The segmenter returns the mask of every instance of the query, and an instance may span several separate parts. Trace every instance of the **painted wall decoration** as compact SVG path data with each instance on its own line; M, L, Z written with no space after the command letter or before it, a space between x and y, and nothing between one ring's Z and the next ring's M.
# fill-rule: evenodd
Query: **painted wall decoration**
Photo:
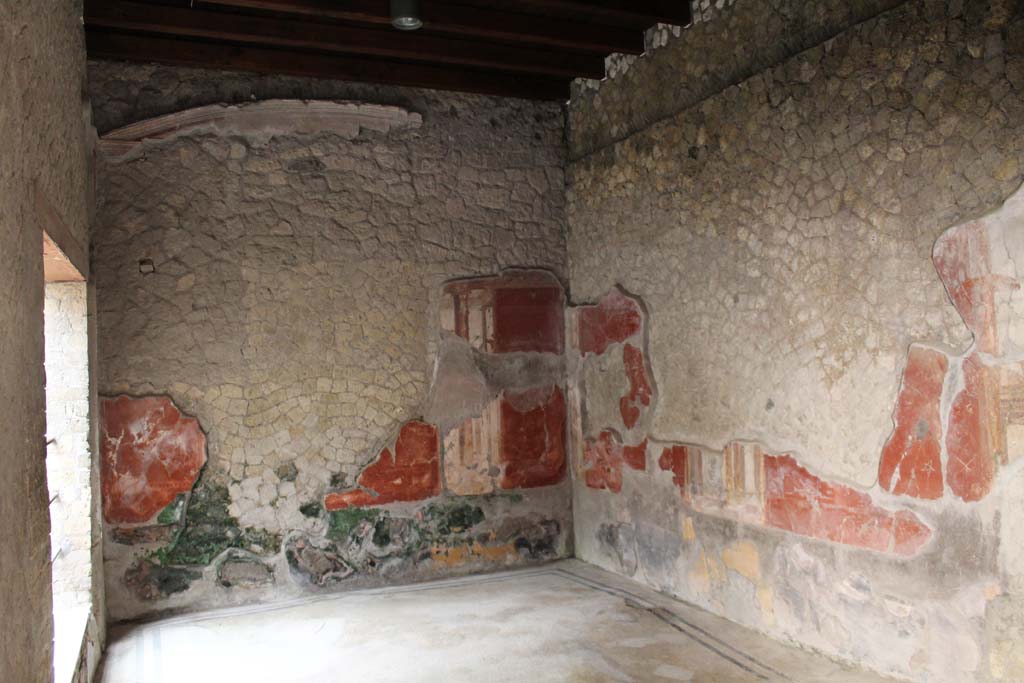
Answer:
M451 376L438 379L441 384L458 377L458 383L482 387L477 414L449 427L444 438L446 454L445 474L449 486L461 493L483 493L503 489L532 488L556 484L565 477L566 467L564 427L566 416L562 365L565 297L561 285L549 274L539 271L514 271L501 277L460 280L446 285L441 309L442 329L456 349L470 360L461 364L447 363ZM539 359L547 357L547 365L538 366Z
M880 666L918 680L960 681L985 664L970 658L949 661L946 649L933 643L935 632L962 634L965 649L978 653L986 635L970 631L984 614L1010 620L1013 596L1000 581L1005 563L1016 556L1015 544L1001 528L1015 516L1003 498L1019 496L1020 467L1014 464L1024 453L1024 294L1017 264L1024 260L1024 191L1019 190L997 213L948 229L934 244L933 265L974 340L962 353L924 339L908 346L891 413L892 429L879 451L875 486L857 485L822 473L795 449L775 448L756 438L735 438L716 448L694 442L659 439L649 418L657 406L657 358L651 359L645 341L651 318L641 300L616 286L596 303L570 307L569 396L571 458L575 473L576 548L581 558L646 582L739 622L855 660L864 644L833 631L836 624L872 632L870 648ZM1000 663L1016 630L1001 631Z
M580 306L573 311L579 357L577 375L585 386L589 366L596 365L605 354L622 354L622 382L629 391L619 399L620 412L614 424L587 426L601 431L597 437L583 436L579 462L580 476L586 487L620 493L623 488L623 467L644 470L649 450L661 470L672 473L672 483L678 488L684 504L695 511L724 516L793 533L885 553L912 555L933 537L931 528L911 511L886 508L873 502L869 494L839 483L828 482L806 470L791 454L772 454L755 442L732 441L721 451L692 444L660 444L654 436L637 433L642 411L653 410L655 394L644 354L646 316L642 302L615 287L596 304ZM935 376L930 384L921 388L923 370L912 370L908 377L912 384L908 391L935 396ZM599 402L602 388L585 387L577 393ZM905 411L917 415L922 409L907 397ZM937 419L933 419L932 428L938 432ZM604 416L612 411L595 411ZM582 423L573 427L584 431Z
M431 391L415 417L401 424L348 485L340 478L300 510L308 524L292 528L244 524L232 510L232 493L214 474L201 472L206 461L206 438L196 418L184 416L167 396L114 397L103 400L103 450L108 572L117 575L116 606L126 614L143 614L164 608L280 598L316 591L438 576L443 573L548 560L565 556L570 530L566 451L566 403L564 389L564 295L560 282L544 271L513 270L499 276L455 281L444 286L441 296L438 353ZM274 475L283 482L295 481L302 463L282 463Z
M437 430L435 426L417 421L412 421L403 425L392 448L384 448L377 460L364 470L359 478L359 489L341 493L330 493L325 500L325 508L330 511L364 505L381 505L390 503L422 500L438 495L441 489L440 458Z
M192 488L206 460L206 438L196 418L184 416L169 398L160 396L136 398L126 395L103 400L101 408L101 474L104 518L110 523L138 523L148 521L176 498Z

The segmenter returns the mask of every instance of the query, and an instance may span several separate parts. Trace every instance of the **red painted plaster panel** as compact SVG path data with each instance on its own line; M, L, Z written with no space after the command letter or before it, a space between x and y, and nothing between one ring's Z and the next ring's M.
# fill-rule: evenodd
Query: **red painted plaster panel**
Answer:
M170 399L165 397L138 398L121 396L111 399L103 399L101 406L101 474L104 518L111 523L141 523L147 521L173 501L176 495L191 490L206 459L206 439L196 418L183 416Z
M589 488L604 489L617 493L621 491L622 485L622 447L612 431L604 430L596 440L588 439L584 445L584 451L585 483Z
M895 430L883 449L879 467L879 481L882 488L895 494L927 499L939 499L943 493L941 450L942 429L940 408L943 386L949 363L946 355L936 350L915 346L910 349L894 416Z
M664 448L659 460L659 466L664 471L671 471L673 475L673 482L679 489L681 494L684 499L688 497L689 475L689 447L681 445L676 445Z
M646 462L647 440L646 439L638 445L633 446L625 445L622 448L622 455L624 463L631 468L635 470L642 471L646 470Z
M442 310L442 328L469 340L474 347L484 351L497 353L522 352L562 353L564 349L564 293L561 284L550 273L543 271L511 271L499 276L458 280L447 283L443 291L450 298Z
M964 386L953 402L946 436L947 460L947 482L954 494L966 501L976 501L988 494L994 481L1001 438L998 370L984 366L978 355L974 354L963 361L962 368Z
M876 506L868 495L841 484L832 484L813 475L797 463L791 456L765 456L766 485L765 524L803 535L877 551L911 555L931 537L931 530L909 511L896 512Z
M1018 289L1021 284L1014 278L992 272L990 251L989 226L985 221L977 221L949 230L937 240L933 254L933 260L937 271L946 288L951 300L975 338L977 350L994 355L1002 354L996 315L996 293L1001 290Z
M894 517L894 539L893 552L899 555L908 556L915 554L931 537L932 532L930 528L919 520L911 511L897 511Z
M559 387L555 386L544 389L517 393L506 392L501 404L501 441L500 458L503 468L500 486L504 489L531 488L556 484L562 480L566 471L565 450L565 431L566 409L563 393Z
M377 460L362 472L358 480L361 489L328 494L325 499L325 508L332 511L354 506L381 505L390 503L423 500L440 494L440 466L437 428L433 425L412 420L403 426L394 447L394 456L390 449L384 448Z
M623 361L630 388L629 393L620 399L620 410L626 429L632 429L637 423L641 415L641 406L649 407L651 403L652 391L647 375L643 354L640 349L630 344L626 344L623 349Z
M624 342L642 330L643 316L639 303L615 288L606 295L595 305L579 307L577 314L579 341L579 350L581 354L593 353L597 355L603 354L611 344Z
M621 491L624 465L643 472L646 468L646 454L648 441L646 439L638 445L623 445L616 434L611 430L603 430L596 440L588 439L584 445L584 477L586 485L591 488L609 490L617 493Z
M562 353L564 330L563 314L564 310L563 294L560 287L519 288L497 289L494 294L494 339L493 350L498 353L513 352L531 352Z

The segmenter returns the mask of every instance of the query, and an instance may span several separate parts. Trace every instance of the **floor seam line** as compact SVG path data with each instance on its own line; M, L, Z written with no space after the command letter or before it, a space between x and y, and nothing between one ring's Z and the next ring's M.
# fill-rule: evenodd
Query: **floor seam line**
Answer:
M733 646L680 616L624 589L602 583L594 579L580 576L566 569L554 568L550 572L561 574L574 582L624 599L629 598L660 620L684 634L724 659L764 680L768 680L769 676L750 668L702 639L688 632L670 620L677 621L717 642L757 666L768 671L784 680L790 680L786 675Z

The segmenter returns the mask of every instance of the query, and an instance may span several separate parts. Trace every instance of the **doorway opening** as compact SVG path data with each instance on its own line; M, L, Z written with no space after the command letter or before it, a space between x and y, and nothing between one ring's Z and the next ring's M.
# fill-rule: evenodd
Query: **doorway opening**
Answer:
M44 307L46 424L46 463L49 500L54 633L54 672L57 683L71 682L79 665L83 640L92 606L92 451L91 444L88 301L86 280L45 232L43 242L45 284Z

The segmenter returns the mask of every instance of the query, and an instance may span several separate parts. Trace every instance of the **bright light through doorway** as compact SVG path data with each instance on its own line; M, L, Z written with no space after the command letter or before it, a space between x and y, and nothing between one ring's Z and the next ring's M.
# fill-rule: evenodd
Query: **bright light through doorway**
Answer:
M54 623L54 679L60 683L71 681L78 660L91 607L91 462L89 400L90 396L87 285L49 240L43 240L46 277L44 311L47 441L46 467L50 501L52 578Z

